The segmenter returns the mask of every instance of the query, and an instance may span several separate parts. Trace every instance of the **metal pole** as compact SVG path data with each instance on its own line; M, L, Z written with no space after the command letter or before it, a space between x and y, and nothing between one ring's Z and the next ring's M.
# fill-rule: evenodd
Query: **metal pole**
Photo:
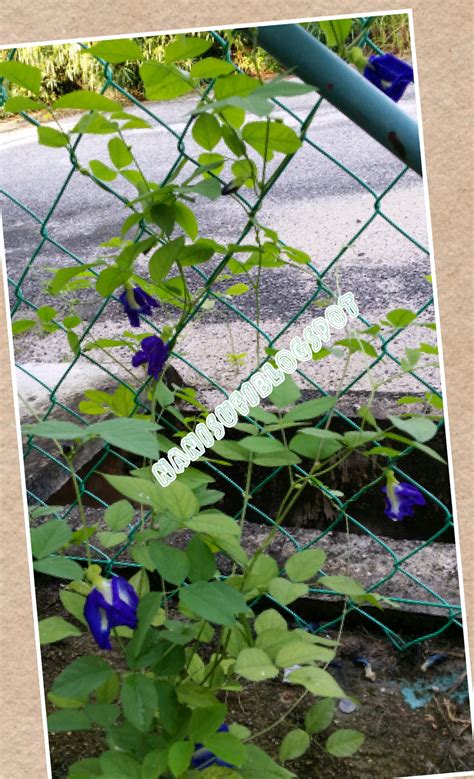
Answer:
M418 174L422 175L422 168L418 127L417 123L405 114L400 107L302 27L296 24L257 27L258 44L305 82L318 88L321 95Z

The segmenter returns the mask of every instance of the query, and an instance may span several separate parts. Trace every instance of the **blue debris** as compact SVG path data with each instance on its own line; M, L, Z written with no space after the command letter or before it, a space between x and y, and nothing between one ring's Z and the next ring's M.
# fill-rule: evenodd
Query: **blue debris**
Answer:
M468 697L467 681L465 679L462 685L457 686L458 677L458 673L452 673L447 675L439 676L429 680L421 679L411 684L407 682L400 690L405 701L413 710L426 706L432 700L434 695L440 692L445 694L452 700L460 704L464 703Z
M358 707L356 703L352 700L343 698L339 700L338 706L339 710L344 713L349 714L354 712Z
M427 658L425 662L420 667L423 672L425 672L434 666L438 665L444 662L448 659L449 655L445 653L435 653Z

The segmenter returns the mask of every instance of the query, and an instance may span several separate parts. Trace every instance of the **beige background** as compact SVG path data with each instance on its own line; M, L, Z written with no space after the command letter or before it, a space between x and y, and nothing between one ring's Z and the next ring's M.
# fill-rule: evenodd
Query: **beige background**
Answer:
M472 14L468 0L412 0L425 144L445 368L457 506L468 617L471 628L471 655L474 651L474 545L470 537L469 520L473 459L470 427L474 394L471 352L473 347L472 284L472 151L469 134L472 64ZM0 777L40 779L47 776L39 692L17 444L3 294L0 298L0 484L2 527L0 561L1 590L0 683L2 714L0 748L3 759ZM254 0L231 0L227 2L196 0L178 3L137 0L132 5L124 0L82 0L44 0L40 4L27 0L6 0L0 20L0 45L59 39L127 34L204 26L234 25L292 18L303 18L342 13L357 15L398 9L393 3L344 1L268 0L265 4Z

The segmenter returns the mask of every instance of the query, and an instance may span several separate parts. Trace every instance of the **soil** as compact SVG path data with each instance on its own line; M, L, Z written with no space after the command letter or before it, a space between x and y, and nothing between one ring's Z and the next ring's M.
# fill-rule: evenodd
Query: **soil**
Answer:
M474 744L472 739L463 648L457 641L443 638L432 639L403 653L397 650L382 637L363 629L344 632L340 650L332 671L345 692L359 700L358 708L350 714L339 710L330 730L312 737L310 748L304 756L287 764L299 779L369 779L392 779L399 777L474 770ZM227 693L226 699L229 709L228 721L247 725L253 732L260 731L277 720L295 701L302 689L273 680L262 684L244 683L242 692ZM69 765L79 759L99 755L105 748L101 730L54 734L50 736L52 779L65 779ZM70 638L42 648L43 672L46 691L65 666L82 654L102 654L88 633L78 638ZM336 728L360 729L365 735L365 741L359 752L351 758L336 759L323 750L326 738ZM67 617L58 598L58 582L40 576L36 581L39 618L56 615ZM257 743L276 758L281 740L289 729L302 726L306 705L292 713L286 722L260 737ZM447 654L443 663L423 672L420 667L434 652ZM374 682L365 677L364 668L353 661L361 655L368 659L376 676ZM103 653L112 664L121 665L121 655L114 651ZM430 699L421 705L421 694Z

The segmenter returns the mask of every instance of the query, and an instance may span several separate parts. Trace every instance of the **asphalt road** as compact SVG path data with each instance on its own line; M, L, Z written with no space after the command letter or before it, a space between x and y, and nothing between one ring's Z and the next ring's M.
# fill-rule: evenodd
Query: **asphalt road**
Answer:
M38 221L11 200L17 199L41 220L45 220L71 169L66 151L38 146L34 128L18 125L0 134L1 186L11 197L1 197L8 271L15 282L33 255L21 293L38 305L50 304L66 311L66 305L48 297L43 289L49 277L49 269L73 264L55 242L86 262L98 257L100 243L116 235L125 216L123 204L75 172L46 223L49 239L35 256L41 239ZM266 198L259 220L276 230L284 241L309 253L319 271L324 270L374 212L375 198L364 186L327 156L332 155L379 196L404 167L397 159L327 103L322 104L307 136L319 149L306 142ZM366 320L375 321L389 308L419 308L432 292L425 276L431 272L428 255L393 228L388 219L393 220L425 247L428 243L422 179L416 174L408 171L381 201L383 215L378 215L325 278L329 286L353 291ZM263 272L261 318L269 335L274 336L291 316L296 314L316 287L313 275L285 268ZM156 122L150 130L129 131L126 136L147 176L160 183L177 155L176 137ZM229 196L212 201L199 197L195 205L201 235L222 242L235 242L246 220L244 210ZM195 101L187 98L172 102L146 105L177 133L181 132ZM108 160L106 146L109 136L84 136L77 152L82 163L92 159ZM200 320L219 338L219 326L236 319L226 306L219 303ZM111 302L101 320L101 334L123 326L121 307ZM17 347L22 359L44 360L44 347L30 338ZM303 119L314 103L314 94L284 100ZM255 319L255 300L250 293L232 300L243 314ZM97 307L96 293L87 293L79 311L86 320ZM417 116L414 89L409 89L399 106L412 116ZM165 305L155 317L159 323L174 320L176 311ZM201 151L190 136L186 138L186 153L197 156ZM117 186L126 197L135 193L124 181ZM275 113L296 128L296 121L277 108ZM220 291L239 279L221 282ZM67 117L66 124L72 125L77 118ZM245 351L239 343L234 351ZM194 274L193 287L200 282ZM141 264L146 274L146 260ZM426 313L432 320L433 310Z

